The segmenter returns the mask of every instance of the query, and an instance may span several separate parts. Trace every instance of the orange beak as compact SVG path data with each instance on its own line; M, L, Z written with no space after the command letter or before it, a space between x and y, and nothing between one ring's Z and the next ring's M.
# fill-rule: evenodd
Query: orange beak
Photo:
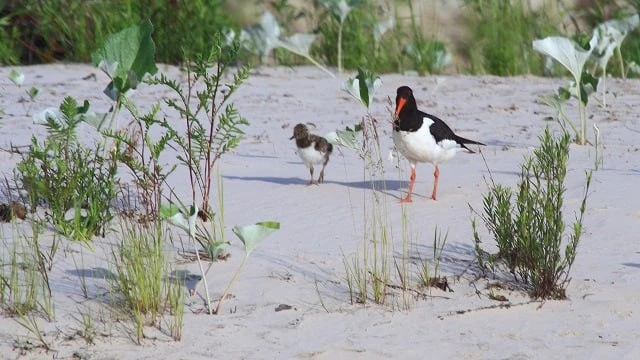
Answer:
M400 97L398 100L396 107L395 114L396 118L398 116L402 109L405 105L407 101L404 97Z

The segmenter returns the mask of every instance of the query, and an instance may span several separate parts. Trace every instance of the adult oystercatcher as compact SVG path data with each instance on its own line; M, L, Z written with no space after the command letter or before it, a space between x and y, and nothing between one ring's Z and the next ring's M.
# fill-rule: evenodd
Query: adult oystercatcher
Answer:
M294 127L293 136L289 139L291 140L295 138L299 155L307 167L309 167L311 179L308 185L322 183L324 180L324 171L329 159L330 154L332 153L333 147L325 138L310 133L306 125L300 123ZM319 176L317 182L313 178L314 169L313 165L322 164L323 166Z
M479 142L463 138L455 134L447 124L437 117L418 110L415 98L410 87L402 86L397 89L396 106L393 124L393 140L398 151L409 160L411 168L411 175L408 193L405 198L401 199L402 203L413 202L411 198L416 176L416 166L418 162L429 162L435 165L433 192L431 198L436 200L439 171L438 165L446 162L454 157L457 151L464 149L471 153L475 153L465 145L467 144L486 145Z

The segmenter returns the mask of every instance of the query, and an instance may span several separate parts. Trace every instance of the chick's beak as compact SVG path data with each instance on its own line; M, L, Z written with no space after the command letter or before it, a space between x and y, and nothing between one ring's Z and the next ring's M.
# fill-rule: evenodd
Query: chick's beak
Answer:
M295 138L295 135L294 135L290 137L289 140L291 140Z

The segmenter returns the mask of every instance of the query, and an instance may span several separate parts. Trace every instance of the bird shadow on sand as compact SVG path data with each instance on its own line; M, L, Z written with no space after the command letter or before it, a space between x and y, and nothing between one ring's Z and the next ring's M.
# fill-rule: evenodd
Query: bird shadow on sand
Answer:
M116 275L111 271L104 268L96 267L89 269L75 269L66 271L68 274L84 278L94 278L98 279L111 280L116 278Z
M622 263L622 265L626 266L640 269L640 263Z
M408 187L408 182L399 180L389 180L359 181L346 182L329 180L325 180L324 184L333 184L360 189L375 189L392 196L396 196L396 194L388 193L391 191L395 191L406 190ZM263 182L284 185L308 185L308 180L303 178L293 177L271 177L249 176L232 176L224 175L223 178L231 180L236 180L254 182Z

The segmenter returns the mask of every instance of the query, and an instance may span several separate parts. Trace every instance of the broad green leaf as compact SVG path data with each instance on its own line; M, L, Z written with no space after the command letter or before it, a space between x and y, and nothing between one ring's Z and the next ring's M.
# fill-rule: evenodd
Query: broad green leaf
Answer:
M197 215L198 209L196 205L191 206L189 216L185 216L177 205L173 204L161 204L159 211L159 217L161 220L165 220L189 233L192 238L195 237Z
M20 86L24 83L25 77L25 75L15 70L11 70L10 75L9 73L9 78L15 85Z
M274 232L280 229L280 223L271 221L269 222L260 222L253 225L243 226L237 226L232 229L233 231L243 243L245 247L246 256L248 257L249 255L262 240Z
M573 76L576 83L580 83L580 78L582 74L585 63L589 58L594 47L596 39L592 38L590 42L590 50L583 50L576 42L564 37L553 36L542 39L533 41L533 48L534 50L552 58L565 67Z
M565 87L559 87L558 91L558 95L559 99L564 101L568 100L571 96L571 94L570 90Z
M26 91L28 96L29 96L30 100L33 101L39 93L39 89L35 87L31 87Z
M599 79L595 77L588 72L584 71L581 78L580 88L581 94L581 98L584 105L587 105L589 95L597 91L597 87Z
M165 220L169 222L171 224L180 228L186 232L189 233L189 225L188 221L181 212L178 213L170 217L166 217Z
M135 89L137 86L148 73L152 75L157 72L157 68L155 64L155 46L151 37L153 31L153 27L150 21L147 20L137 26L132 26L108 37L102 47L92 53L92 61L94 65L98 66L109 75L112 81L104 92L112 97L115 89L118 94L122 94L131 89Z
M190 207L190 210L188 220L188 230L189 232L191 237L194 238L196 233L196 223L198 211L198 207L195 204Z
M337 145L346 147L356 151L360 150L360 143L357 137L357 133L361 132L362 129L360 124L356 124L353 130L349 127L347 127L343 130L337 130L329 133L324 136L330 143Z
M372 73L361 68L359 68L357 77L353 79L348 79L343 85L341 89L345 91L368 108L372 101L374 92L381 86L381 81L380 77L375 75Z
M179 206L178 206L174 204L161 204L159 211L159 217L162 221L163 220L173 217L178 214L181 213Z
M372 99L373 91L371 93L371 97L370 94L369 87L368 87L366 75L362 68L359 68L357 77L358 81L360 98L367 108L368 108L370 104Z

